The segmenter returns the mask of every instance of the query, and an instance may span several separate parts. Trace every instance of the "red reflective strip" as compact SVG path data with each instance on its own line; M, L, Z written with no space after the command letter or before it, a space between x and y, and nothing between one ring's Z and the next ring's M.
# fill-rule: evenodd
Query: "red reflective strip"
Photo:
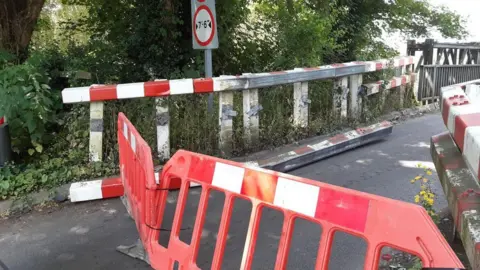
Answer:
M89 91L90 93L90 101L95 101L112 100L117 100L116 85L106 85L104 86L92 86Z
M455 124L454 139L461 152L463 152L464 142L465 132L467 127L478 126L480 126L480 113L473 113L475 114L470 114L460 115L456 116L455 120Z
M404 59L400 59L399 64L400 66L404 66L405 64L405 60Z
M313 150L313 149L307 146L305 146L294 150L295 153L301 155L306 153L314 151Z
M453 97L445 98L443 102L442 111L442 115L445 125L449 124L448 123L448 120L450 108L450 106L454 106L465 105L469 103L468 100L466 100L464 95L454 95Z
M400 77L403 79L401 81L402 85L406 85L407 83L407 77L405 76Z
M102 192L102 198L108 198L119 197L124 195L124 189L121 178L108 178L110 179L106 179L102 180L102 184L101 188Z
M348 138L343 134L339 134L335 136L328 139L331 143L335 144L348 140Z
M383 68L384 67L382 62L377 62L376 65L376 70L382 70Z
M241 193L243 195L255 198L269 203L273 203L278 179L277 176L271 173L257 171L246 169L242 186Z
M337 225L361 232L364 232L368 215L369 203L369 199L357 195L351 194L336 190L325 188L321 188L316 210L315 214L315 218L322 219Z
M369 127L365 127L367 128L357 128L356 131L361 135L363 135L369 133L373 131L373 129Z
M396 80L394 79L390 81L391 88L397 87L396 82Z
M270 72L268 73L274 75L281 74L285 74L288 72L284 71L276 71L272 72Z
M211 78L207 78L205 79L194 79L193 82L194 89L194 93L206 93L213 92L214 85L213 83L213 79Z
M145 82L144 84L144 88L145 96L148 97L168 96L170 93L170 88L169 81L165 80L166 81L153 81Z
M444 164L445 171L446 170L455 170L460 168L460 165L464 166L463 159L459 158L461 159L455 159L454 161L450 161L448 164Z
M1 117L0 120L0 125L4 124L5 122L4 117Z
M199 181L205 183L211 184L212 182L215 169L216 162L214 160L210 159L204 159L200 156L192 155L191 160L191 162L189 166L188 178L192 180Z
M393 125L388 121L382 121L381 124L383 127L389 127Z
M442 117L445 125L449 124L448 123L448 119L450 107L451 101L449 98L445 98L443 102L442 111Z

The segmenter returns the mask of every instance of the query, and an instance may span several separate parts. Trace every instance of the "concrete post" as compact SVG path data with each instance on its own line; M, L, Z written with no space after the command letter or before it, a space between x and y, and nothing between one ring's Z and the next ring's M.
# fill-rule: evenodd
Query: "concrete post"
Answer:
M219 133L219 147L222 156L226 157L230 157L232 155L233 141L233 118L237 113L233 109L233 92L220 92L219 95Z
M360 111L362 100L358 95L363 82L363 75L361 74L355 74L357 75L353 75L349 76L350 86L350 104L349 113L350 117L355 118L358 116Z
M251 89L249 90L245 90L242 92L243 96L243 124L245 140L245 144L251 147L257 144L259 140L259 112L262 108L258 101L258 89Z
M308 126L308 117L309 105L310 101L308 98L308 82L303 82L299 83L294 83L294 103L293 122L294 126L304 128Z
M341 119L347 116L347 107L348 85L348 77L342 77L337 79L336 79L334 83L334 89L333 103L333 107L334 115L336 116L340 115Z
M102 154L103 132L103 116L104 106L103 102L91 102L90 105L90 126L89 149L89 160L92 162L97 162L102 161Z
M157 142L157 153L160 160L168 160L170 157L170 152L169 129L169 120L170 120L168 104L168 98L167 97L163 98L155 98L156 118Z
M404 106L404 101L406 90L406 85L400 85L399 90L399 100L400 108L403 108ZM397 74L399 75L396 77L401 77L402 75L406 73L406 66L404 66L399 68Z

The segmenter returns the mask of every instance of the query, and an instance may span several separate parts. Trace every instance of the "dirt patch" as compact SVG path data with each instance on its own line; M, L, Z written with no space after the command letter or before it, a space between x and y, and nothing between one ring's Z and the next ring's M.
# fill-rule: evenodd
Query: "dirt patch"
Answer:
M426 114L437 113L439 113L439 104L437 103L434 103L426 105L417 107L403 109L403 110L394 111L378 118L381 120L385 120L390 121L394 124L398 124L399 122L403 122L410 119L420 117Z

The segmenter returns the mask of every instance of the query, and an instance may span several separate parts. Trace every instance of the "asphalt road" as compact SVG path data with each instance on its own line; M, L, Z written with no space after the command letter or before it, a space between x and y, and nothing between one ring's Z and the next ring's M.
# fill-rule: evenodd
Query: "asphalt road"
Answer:
M71 205L64 205L61 209L30 213L17 218L0 221L0 259L11 269L106 269L150 269L148 265L138 260L132 259L115 251L115 246L134 243L137 237L135 226L118 199ZM429 151L429 137L446 130L439 115L428 115L418 118L409 120L395 127L393 133L387 140L354 150L291 172L292 174L366 192L411 202L418 189L408 181L422 171L414 166L419 162L432 166ZM313 269L320 237L321 227L300 219L296 225L289 260L289 269ZM254 260L253 269L272 269L274 265L283 216L276 211L268 210L263 212ZM223 269L239 269L250 212L250 203L246 201L236 200L224 258ZM340 232L335 238L329 269L362 269L365 244L361 239ZM223 204L223 194L215 193L210 196L208 210L197 263L203 269L209 269ZM188 243L192 234L191 226L194 221L195 202L199 197L198 189L189 196L180 238ZM442 209L447 206L441 188L434 173L433 178L436 191L441 197L436 203L436 209ZM172 216L175 194L172 194L171 207L167 208L168 215ZM164 233L159 241L164 245L169 233ZM168 223L162 227L168 228Z

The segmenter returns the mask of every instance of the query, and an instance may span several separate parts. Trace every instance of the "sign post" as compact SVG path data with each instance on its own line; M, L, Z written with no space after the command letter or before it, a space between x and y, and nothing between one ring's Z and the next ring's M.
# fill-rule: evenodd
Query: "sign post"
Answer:
M192 0L191 3L192 27L192 41L194 49L198 49L205 50L205 78L213 77L212 70L212 49L218 48L217 24L215 6L215 0ZM211 92L208 99L208 108L209 112L212 112L213 104L213 94Z

